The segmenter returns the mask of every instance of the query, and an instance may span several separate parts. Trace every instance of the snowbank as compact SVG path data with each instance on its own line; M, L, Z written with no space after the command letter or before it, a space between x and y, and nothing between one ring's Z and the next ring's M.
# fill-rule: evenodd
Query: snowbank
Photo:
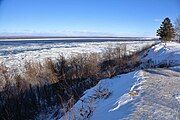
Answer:
M156 45L149 49L149 51L143 56L142 61L143 65L152 64L150 65L155 66L166 65L166 64L170 66L175 66L180 65L180 44L178 43L172 42L168 42L168 44L167 42L165 46L165 43L161 43Z
M133 109L134 100L139 97L141 89L141 85L143 84L144 80L142 71L135 71L137 72L132 72L130 73L117 76L111 79L106 79L102 80L94 87L90 89L85 92L83 97L77 102L71 110L64 115L61 119L74 119L72 118L80 119L84 119L91 118L91 120L101 120L120 119L125 118L130 114L132 113Z
M173 66L175 67L170 67L170 69L175 71L180 72L180 66Z

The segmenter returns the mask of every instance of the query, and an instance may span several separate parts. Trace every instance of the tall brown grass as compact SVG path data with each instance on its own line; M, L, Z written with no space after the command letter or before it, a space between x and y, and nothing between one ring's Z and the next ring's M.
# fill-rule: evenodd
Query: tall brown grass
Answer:
M71 100L73 95L73 104L81 97L84 91L90 88L98 83L98 81L104 78L111 77L137 69L140 64L140 57L150 46L130 54L127 50L125 43L116 48L107 49L102 53L94 53L78 54L70 58L66 58L61 56L56 60L46 59L44 63L32 62L26 62L24 71L20 74L21 73L14 74L12 77L8 71L9 68L2 65L0 67L0 79L6 82L4 84L0 84L2 88L0 94L0 119L12 119L16 120L21 119L33 119L41 111L47 110L49 106L50 107L58 105L59 106L64 107L64 104L68 104L67 101ZM72 105L69 106L72 107Z

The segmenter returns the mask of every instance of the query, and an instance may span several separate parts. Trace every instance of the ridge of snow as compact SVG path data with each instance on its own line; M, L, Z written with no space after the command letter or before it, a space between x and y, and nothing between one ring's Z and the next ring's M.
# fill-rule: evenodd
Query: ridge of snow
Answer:
M175 71L180 72L180 66L173 66L175 67L170 67L170 69Z
M140 95L142 91L142 87L141 86L143 83L145 78L143 76L143 71L139 70L141 71L136 71L121 75L115 77L111 79L106 79L102 80L94 87L84 92L84 96L80 98L80 99L69 112L66 113L60 120L65 118L68 119L72 119L73 116L77 119L83 119L82 113L81 110L82 108L88 111L90 106L91 107L93 112L92 113L91 120L95 120L100 119L104 120L115 119L121 119L126 117L131 114L132 110L133 110L133 105L132 102L134 102ZM106 98L101 98L93 99L92 101L93 96L95 95L99 88L103 89L107 89L107 90L112 93ZM130 107L132 108L132 109L126 109ZM86 103L83 101L87 101Z
M167 64L171 66L175 66L180 65L180 45L179 43L171 42L167 42L166 44L164 43L160 43L156 45L149 49L149 51L147 52L145 57L143 58L142 59L142 63L148 63L146 62L151 61L153 65L160 65Z

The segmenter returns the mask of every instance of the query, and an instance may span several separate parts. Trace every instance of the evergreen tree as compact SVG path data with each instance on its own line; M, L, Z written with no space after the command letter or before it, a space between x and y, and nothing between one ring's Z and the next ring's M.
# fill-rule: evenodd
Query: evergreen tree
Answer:
M169 18L167 18L169 17L165 18L160 27L157 31L157 36L159 36L161 40L167 42L167 41L171 41L173 37L174 39L175 35L175 31L171 22Z

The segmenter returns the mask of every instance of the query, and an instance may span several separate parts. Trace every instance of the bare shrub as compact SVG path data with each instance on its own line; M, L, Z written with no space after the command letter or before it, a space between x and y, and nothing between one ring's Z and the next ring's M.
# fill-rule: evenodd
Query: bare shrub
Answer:
M25 71L23 75L23 76L26 80L27 82L28 80L29 84L35 85L39 85L50 84L58 82L58 80L56 79L58 79L54 69L55 69L53 61L49 59L47 59L43 64L35 62L26 62L25 67Z
M103 74L106 76L107 74L107 77L111 77L114 76L115 73L114 68L116 65L116 61L114 60L106 60L108 61L103 61L100 65L102 73Z
M90 118L92 115L95 109L92 104L94 104L92 102L88 102L87 104L87 102L83 103L84 101L82 103L81 109L80 107L79 112L81 119L85 120L90 119Z
M2 64L0 64L0 92L2 90L7 81L9 81L10 78L8 77L10 77L8 72L8 68Z
M79 101L81 101L81 105L79 109L78 107L78 112L79 112L78 114L80 115L78 119L82 119L85 120L90 119L91 115L92 116L95 109L94 105L93 105L96 100L101 99L106 99L113 93L111 92L107 89L100 86L99 85L98 89L96 89L94 94L88 98L86 98L82 100ZM78 115L74 114L73 113L71 117L74 116L73 118L77 118Z
M106 88L102 88L100 85L98 88L98 89L95 90L95 94L93 94L92 98L95 99L107 99L112 93L113 92L109 91L110 90Z
M40 64L35 62L26 62L25 65L25 69L24 76L27 80L29 83L30 84L34 85L39 84L41 84L41 82L38 77L42 76L41 75L41 69L42 69Z
M43 72L45 77L46 75L46 79L50 79L48 80L50 84L57 83L58 81L58 79L55 68L55 63L50 59L46 59L44 64L43 65L44 67Z

